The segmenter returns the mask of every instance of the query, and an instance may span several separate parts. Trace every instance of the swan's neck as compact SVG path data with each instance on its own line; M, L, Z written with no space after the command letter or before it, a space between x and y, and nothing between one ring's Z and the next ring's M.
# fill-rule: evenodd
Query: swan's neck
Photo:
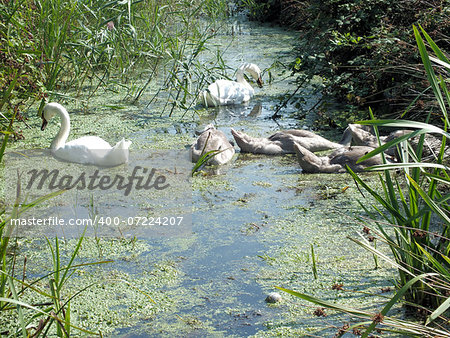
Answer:
M55 150L64 146L68 137L70 130L70 120L68 112L63 108L57 111L61 119L61 125L60 129L58 133L53 140L50 148Z
M236 81L241 84L248 88L253 89L251 85L247 82L244 76L244 73L242 69L238 69L236 73Z

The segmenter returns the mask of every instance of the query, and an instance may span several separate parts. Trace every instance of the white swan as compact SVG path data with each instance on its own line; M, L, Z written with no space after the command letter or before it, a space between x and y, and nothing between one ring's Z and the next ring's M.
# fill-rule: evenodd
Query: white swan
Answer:
M212 157L208 162L209 164L218 165L224 164L231 160L235 152L234 146L229 142L225 134L221 131L216 129L213 124L208 124L200 134L198 138L195 143L191 146L190 151L190 157L192 162L197 162L202 155L210 151L220 151Z
M121 140L113 147L107 142L96 136L86 136L66 143L70 130L70 119L67 111L61 104L52 102L45 105L42 116L43 120L41 130L45 130L49 120L55 115L59 115L61 119L61 126L59 131L52 142L50 148L54 156L65 161L86 164L92 164L100 166L115 166L127 162L129 154L129 147L132 141Z
M262 87L261 71L257 65L250 63L245 63L236 71L236 81L220 79L209 85L207 90L202 91L199 96L199 101L206 107L215 107L223 105L227 105L240 104L248 101L254 96L254 89L245 79L244 72L248 72L256 81L259 87Z

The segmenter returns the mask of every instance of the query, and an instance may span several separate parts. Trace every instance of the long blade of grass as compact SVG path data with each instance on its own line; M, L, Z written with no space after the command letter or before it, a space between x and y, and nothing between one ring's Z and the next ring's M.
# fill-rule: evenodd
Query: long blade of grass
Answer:
M449 138L450 134L449 134L440 128L434 125L422 122L413 121L409 120L400 120L385 119L381 120L362 120L355 123L364 125L381 126L387 127L404 128L422 129L423 131L420 133L435 133L447 136Z
M329 302L315 297L292 290L276 286L274 287L306 301L331 309L351 314L359 317L372 319L375 314L362 310L355 309L347 306ZM425 335L440 334L445 336L449 333L446 331L427 327L413 322L392 318L385 316L383 322L383 324L398 328L401 331L398 333L406 333L418 335ZM359 326L366 325L372 322L361 322L354 325Z
M429 324L441 315L447 311L450 307L450 297L449 297L428 317L425 323L425 325L427 325Z
M402 225L405 220L404 216L400 214L399 209L394 206L390 204L385 200L376 192L371 188L357 175L347 166L347 170L352 177L359 185L363 186L365 190L369 192L373 197L397 219L402 223Z
M450 219L447 215L446 211L442 210L428 195L419 185L416 181L414 181L408 174L407 177L409 181L420 195L429 207L447 223L445 224L450 224Z
M16 304L17 306L18 316L20 324L22 331L22 336L25 338L28 336L27 332L24 318L23 314L22 307L20 304ZM14 300L18 301L18 296L15 288L14 283L11 277L8 278L8 283L10 287L11 292Z
M80 248L85 235L87 229L87 225L86 225L83 232L80 237L74 250L71 256L69 263L66 265L65 270L62 276L58 286L58 287L60 291L62 287L65 282L68 271L69 272L75 258Z
M432 49L437 56L438 56L439 60L441 60L449 64L450 62L445 55L436 44L432 39L421 26L419 26L421 30L422 33L426 39Z
M413 25L414 35L415 35L416 41L422 60L427 76L428 80L430 83L441 111L446 120L448 120L446 106L441 92L437 80L437 78L433 69L424 43L419 31L418 31L417 27Z
M355 309L342 305L323 300L315 297L298 292L293 290L287 289L281 287L275 286L275 288L288 293L302 299L307 301L327 308L345 312L351 314L370 318L372 315L371 313L366 311Z
M432 264L432 265L436 270L438 272L443 276L450 277L450 271L437 260L422 246L418 243L415 243L415 244L422 252Z
M416 283L417 281L425 279L427 277L434 276L438 274L430 273L426 273L417 276L408 281L392 298L384 307L380 313L383 317L387 315L388 312L392 307L395 304L399 301L412 285ZM372 323L366 330L362 335L362 338L367 338L369 334L373 331L379 322L378 322L374 320Z
M403 163L387 164L383 164L371 166L366 168L366 170L373 171L398 169L407 168L432 168L446 170L450 170L450 167L440 164L424 162L417 162L413 163ZM431 177L433 175L431 174L427 174ZM442 176L441 179L443 179Z
M450 70L450 63L443 61L437 58L433 57L430 56L430 60L435 63L449 70Z
M347 238L371 252L381 258L394 267L398 269L403 271L409 275L414 277L416 276L403 266L399 264L383 253L377 249L373 248L365 238L360 234L358 234L362 239L361 241L353 238L351 237L347 237Z

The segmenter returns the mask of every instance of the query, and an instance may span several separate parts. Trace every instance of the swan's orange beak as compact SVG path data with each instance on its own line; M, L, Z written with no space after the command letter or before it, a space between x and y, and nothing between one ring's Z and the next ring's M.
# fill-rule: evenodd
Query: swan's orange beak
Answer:
M41 131L44 131L48 123L48 122L43 116L42 119Z
M263 87L263 82L260 76L257 80L257 83L260 88Z

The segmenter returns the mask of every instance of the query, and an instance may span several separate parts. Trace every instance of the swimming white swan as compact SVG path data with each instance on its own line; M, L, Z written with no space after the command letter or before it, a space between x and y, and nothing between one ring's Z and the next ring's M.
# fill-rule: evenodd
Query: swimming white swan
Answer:
M343 147L344 145L330 141L312 132L305 130L296 130L296 129L280 131L266 138L260 138L252 137L242 132L231 129L231 132L242 152L246 152L258 154L275 155L287 154L295 152L293 146L295 142L312 152L334 149Z
M254 89L245 79L244 72L248 72L256 81L259 87L262 87L261 71L257 65L250 63L245 63L236 71L236 81L220 79L209 85L207 90L202 91L199 96L199 101L206 107L215 107L223 105L227 105L240 104L248 101L254 96Z
M190 151L191 162L197 162L202 155L210 151L218 150L219 152L213 157L208 161L209 164L218 165L224 164L231 160L235 152L234 146L229 142L226 136L222 131L218 130L212 124L208 124L200 134L198 138L195 143L191 146Z
M113 147L107 142L96 136L85 136L75 140L66 143L70 130L70 120L68 112L63 106L58 103L49 103L45 105L42 116L43 120L41 130L45 129L49 120L55 115L59 115L61 119L61 126L59 131L53 140L50 147L54 156L65 161L86 164L92 164L100 166L115 166L127 162L129 154L129 147L132 141L121 140Z

